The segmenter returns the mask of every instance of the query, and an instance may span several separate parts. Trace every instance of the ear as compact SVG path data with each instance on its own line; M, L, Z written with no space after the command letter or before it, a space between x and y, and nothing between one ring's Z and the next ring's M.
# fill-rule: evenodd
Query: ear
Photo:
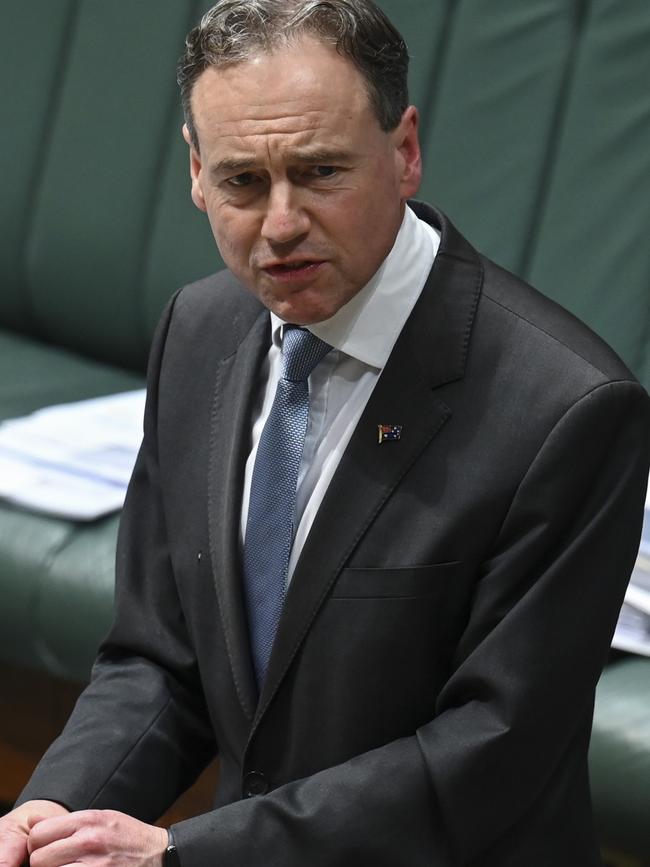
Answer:
M422 175L422 164L419 140L419 114L416 106L409 106L404 113L398 126L393 133L396 152L396 165L401 196L403 200L410 198L416 194L420 186Z
M200 154L193 142L187 124L184 124L182 128L182 135L189 147L190 172L191 180L191 193L192 201L198 209L204 212L207 210L205 200L201 186L201 159Z

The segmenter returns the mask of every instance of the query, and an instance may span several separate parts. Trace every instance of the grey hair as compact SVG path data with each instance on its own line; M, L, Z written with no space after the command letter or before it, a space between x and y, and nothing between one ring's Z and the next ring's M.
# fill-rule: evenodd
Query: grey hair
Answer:
M408 87L407 83L409 56L405 41L384 13L370 0L219 0L187 36L184 52L179 61L177 79L180 87L183 110L193 144L198 149L198 141L191 108L192 89L199 76L209 67L223 67L251 59L255 54L271 52L305 35L312 35L322 41L332 43L341 55L350 59L364 78L371 104L381 128L386 132L395 129L408 105Z

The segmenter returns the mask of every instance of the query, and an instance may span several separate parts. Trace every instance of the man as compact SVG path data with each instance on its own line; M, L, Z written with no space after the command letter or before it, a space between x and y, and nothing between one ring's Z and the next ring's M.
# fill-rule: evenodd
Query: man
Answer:
M442 214L407 200L416 194L421 174L416 111L406 100L406 49L398 34L369 0L221 0L191 35L181 69L194 201L208 216L228 271L185 288L173 299L159 327L151 357L144 443L130 488L119 540L115 624L99 655L93 678L60 739L48 751L12 814L0 821L0 864L17 867L28 853L33 867L70 864L297 865L474 865L507 867L600 864L590 815L587 755L594 692L637 546L650 440L648 396L612 352L573 318L474 251ZM217 751L222 774L213 812L175 825L169 852L167 831L150 825Z

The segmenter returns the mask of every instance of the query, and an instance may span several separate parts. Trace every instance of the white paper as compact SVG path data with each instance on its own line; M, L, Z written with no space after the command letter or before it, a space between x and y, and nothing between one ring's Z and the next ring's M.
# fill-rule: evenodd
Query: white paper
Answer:
M75 520L92 520L121 508L141 441L145 391L140 390L45 408L25 417L0 423L0 496L22 507Z
M612 643L614 648L650 657L650 494L646 500L641 541L639 551L627 590Z

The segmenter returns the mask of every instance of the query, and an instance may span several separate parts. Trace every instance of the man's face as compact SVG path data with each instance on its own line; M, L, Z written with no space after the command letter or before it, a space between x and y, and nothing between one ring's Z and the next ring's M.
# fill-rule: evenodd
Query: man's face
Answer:
M271 310L287 322L309 324L328 319L370 280L392 247L401 222L405 200L417 191L421 175L416 109L409 107L395 131L383 132L372 109L363 78L350 61L338 54L335 48L306 37L295 45L223 69L209 68L195 82L191 105L201 153L191 147L192 200L207 213L220 252L229 269Z

